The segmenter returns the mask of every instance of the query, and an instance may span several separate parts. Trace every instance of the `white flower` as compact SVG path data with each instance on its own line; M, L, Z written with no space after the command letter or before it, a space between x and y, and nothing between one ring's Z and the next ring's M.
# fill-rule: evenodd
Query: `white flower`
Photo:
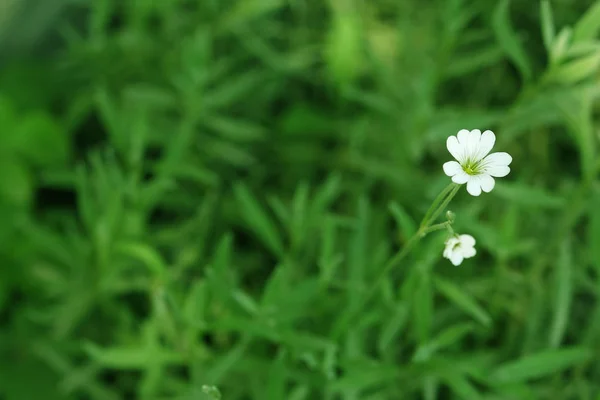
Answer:
M467 191L474 196L479 196L482 190L489 193L494 187L495 183L494 177L505 177L510 171L508 165L512 162L512 158L508 153L502 152L493 153L488 155L495 143L495 134L489 130L482 132L477 129L470 131L463 129L458 132L457 136L450 136L447 140L447 149L457 161L451 161L444 163L443 168L445 174L451 177L452 181L458 184L467 184Z
M445 248L443 253L443 257L448 259L456 266L460 265L464 259L473 257L476 253L474 246L476 242L472 235L465 234L450 237L445 243Z

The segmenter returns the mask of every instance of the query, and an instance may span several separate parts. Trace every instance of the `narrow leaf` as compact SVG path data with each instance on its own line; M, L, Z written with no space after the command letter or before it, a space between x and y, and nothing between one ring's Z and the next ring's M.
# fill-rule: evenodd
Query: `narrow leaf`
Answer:
M591 253L589 258L596 261L595 266L597 270L596 272L600 274L600 246L598 245L600 242L600 207L597 206L600 204L600 185L596 185L592 197L589 208L590 216L590 228L588 231L588 247Z
M559 209L563 207L565 203L565 199L559 196L550 193L543 189L518 183L513 183L499 182L496 186L495 193L502 198L515 204L526 207L553 209Z
M422 270L417 273L418 278L416 286L416 291L413 304L413 312L414 324L419 344L424 344L428 342L430 338L433 318L433 293L430 272Z
M595 52L595 53L567 62L555 68L549 75L547 79L559 83L566 85L574 84L591 77L598 72L600 65L600 52Z
M552 9L548 0L542 0L540 4L541 23L542 29L542 35L545 46L548 52L551 49L555 34L555 29L554 20L552 12Z
M573 347L546 351L524 357L518 360L509 362L497 368L491 375L490 380L494 383L500 384L524 382L529 380L543 377L583 363L588 361L592 358L592 353L589 349L581 347Z
M494 13L492 21L492 26L497 40L501 47L518 69L524 81L529 81L532 76L532 69L529 60L516 32L514 30L510 22L509 8L510 0L501 0L496 7Z
M555 266L555 292L553 295L555 302L553 321L550 331L550 346L556 348L560 346L563 340L569 319L570 310L573 292L571 252L570 243L565 240L560 249L560 254Z
M568 27L564 27L560 32L554 41L550 51L550 57L551 63L555 64L559 62L564 57L568 50L569 50L572 36L572 30Z
M378 342L378 349L381 353L385 353L398 338L407 322L409 314L409 309L405 304L401 303L396 305L394 312L390 318L384 323Z
M235 197L240 207L240 212L243 218L261 241L274 253L279 255L283 254L284 246L280 235L274 223L260 204L245 185L239 183L234 185L233 189Z
M576 24L573 31L573 38L574 42L581 42L590 41L596 38L600 29L600 1L596 1L586 12L580 20Z
M461 289L453 283L436 277L435 283L438 290L447 298L457 306L476 320L486 327L490 326L492 320L488 313L478 304L474 298L469 295L466 291Z

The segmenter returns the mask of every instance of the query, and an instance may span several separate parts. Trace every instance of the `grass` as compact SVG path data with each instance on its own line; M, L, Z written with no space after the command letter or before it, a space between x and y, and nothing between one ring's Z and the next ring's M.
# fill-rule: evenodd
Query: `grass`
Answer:
M600 399L600 246L600 193L597 120L600 2L430 1L309 2L296 0L200 1L62 1L60 17L53 14L36 46L0 53L0 261L0 399L287 399L371 400L384 399ZM512 172L490 193L474 198L461 189L448 207L456 216L453 229L477 238L477 256L454 268L442 255L445 234L431 231L378 281L389 259L406 247L435 197L449 183L440 166L450 159L444 140L462 128L493 129L497 136L496 150L513 154ZM32 32L19 31L18 12L0 42L10 35L31 38Z

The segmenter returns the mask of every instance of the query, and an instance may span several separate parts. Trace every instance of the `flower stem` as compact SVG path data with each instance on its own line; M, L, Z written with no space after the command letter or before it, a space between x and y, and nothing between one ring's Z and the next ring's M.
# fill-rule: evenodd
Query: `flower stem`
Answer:
M451 223L448 221L445 222L432 225L422 231L422 236L424 236L434 231L443 229L449 227Z
M401 262L409 253L419 240L426 236L428 233L448 227L451 223L448 221L434 225L430 225L443 211L456 194L461 185L453 183L451 183L438 195L427 212L418 230L390 260L385 265L369 288L364 294L354 310L340 319L333 329L332 336L335 340L347 330L354 318L366 305L391 270Z
M431 215L437 210L440 203L445 199L455 186L460 186L454 183L451 183L443 189L434 200L430 207L426 213L420 225L420 230L424 228L427 221L431 220Z
M421 227L420 230L426 229L445 209L461 187L461 185L454 183L449 184L436 199L428 212L421 223ZM441 197L443 199L438 201ZM442 196L443 193L446 196Z

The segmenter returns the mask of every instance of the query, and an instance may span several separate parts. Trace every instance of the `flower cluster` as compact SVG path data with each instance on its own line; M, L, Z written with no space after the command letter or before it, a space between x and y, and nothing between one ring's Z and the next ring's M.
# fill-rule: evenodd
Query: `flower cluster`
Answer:
M482 191L487 193L491 192L495 185L495 178L506 177L510 171L509 166L513 159L508 153L500 152L489 154L495 143L496 137L492 131L487 130L482 133L479 129L470 130L462 129L454 136L450 136L447 140L447 148L456 161L449 161L443 164L443 170L447 176L451 177L452 182L462 185L466 184L467 192L473 196L479 196ZM459 235L454 233L448 224L451 236L445 243L445 248L443 252L443 257L449 259L453 265L460 265L464 259L472 257L476 254L475 245L476 241L471 235L463 234Z

